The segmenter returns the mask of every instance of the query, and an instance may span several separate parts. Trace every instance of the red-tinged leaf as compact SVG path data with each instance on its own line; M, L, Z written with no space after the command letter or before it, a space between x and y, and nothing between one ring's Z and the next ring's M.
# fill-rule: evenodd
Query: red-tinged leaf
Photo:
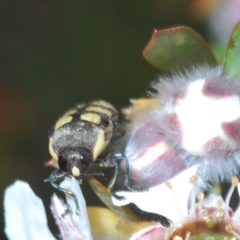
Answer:
M226 58L224 66L224 69L226 73L233 76L237 76L240 81L240 68L239 70L240 64L240 23L238 23L233 31L229 41L226 54Z
M111 196L107 188L94 178L90 176L89 175L88 180L90 185L93 190L102 202L111 210L118 216L127 219L131 221L136 222L140 221L138 217L127 207L126 206L122 207L118 207L112 204Z
M162 71L182 70L187 68L191 66L202 64L217 65L217 61L209 46L208 45L199 34L189 27L184 26L175 27L163 30L154 30L152 37L150 41L144 50L143 55L148 62L158 69Z

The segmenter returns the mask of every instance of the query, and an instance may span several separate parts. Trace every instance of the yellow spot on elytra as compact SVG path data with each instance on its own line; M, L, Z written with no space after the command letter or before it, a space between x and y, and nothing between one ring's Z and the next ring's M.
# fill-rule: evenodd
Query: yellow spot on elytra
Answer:
M63 125L68 123L72 121L72 116L65 116L61 118L57 121L57 122L55 126L55 130L63 126Z
M86 111L92 111L98 113L104 114L108 116L111 116L112 115L111 111L110 111L107 109L103 108L100 106L90 106L86 108Z
M91 122L97 124L97 125L101 123L101 118L98 114L92 113L84 113L80 115L80 120Z
M50 137L49 144L49 151L52 157L57 160L58 158L57 154L54 152L52 145L52 140Z
M192 176L189 180L190 183L192 184L196 183L197 179L198 179L197 176Z
M234 178L233 176L231 180L232 186L236 187L238 185L239 181L239 179L238 178L234 176Z
M106 146L109 142L110 141L105 141L104 132L104 130L100 129L99 128L97 140L93 150L93 160L95 161L96 159Z
M102 100L100 100L92 102L92 105L98 105L102 107L108 108L112 108L111 109L116 111L116 110L113 106L112 104L111 106L111 104L107 102Z
M64 117L69 116L76 113L77 112L76 108L69 110L62 116ZM83 106L82 104L81 106Z
M75 166L72 168L72 175L76 177L80 176L80 169Z

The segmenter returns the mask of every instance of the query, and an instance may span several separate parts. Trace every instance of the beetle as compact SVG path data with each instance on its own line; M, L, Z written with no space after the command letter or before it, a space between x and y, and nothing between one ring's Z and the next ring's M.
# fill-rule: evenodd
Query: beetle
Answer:
M77 211L79 211L78 203L75 194L72 192L62 188L55 182L67 176L72 175L81 185L88 175L97 176L103 174L98 172L89 172L93 164L98 164L99 166L107 168L112 167L115 169L113 177L108 187L111 195L116 198L121 200L124 198L117 195L114 190L114 186L119 172L119 162L122 158L125 162L125 185L132 191L142 191L142 189L132 186L129 179L129 164L128 159L122 151L113 151L103 157L99 157L100 154L109 143L116 131L118 126L118 113L114 106L103 100L97 100L78 105L74 108L68 111L60 118L50 132L49 137L49 151L51 155L58 163L59 169L52 173L51 176L44 182L50 182L52 186L64 192L73 196L77 207Z

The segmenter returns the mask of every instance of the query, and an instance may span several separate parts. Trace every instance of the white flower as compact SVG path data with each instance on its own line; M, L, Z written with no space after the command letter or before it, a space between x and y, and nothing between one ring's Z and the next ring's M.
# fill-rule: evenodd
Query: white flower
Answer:
M45 210L42 202L33 192L28 184L24 182L20 181L16 181L15 183L6 189L4 197L5 223L5 232L9 240L23 240L36 239L54 240L54 237L49 230L47 224L47 220Z
M112 197L112 202L117 206L121 206L133 203L138 206L141 210L148 212L154 213L165 216L173 221L177 221L183 217L188 215L188 203L189 195L192 189L192 183L189 179L196 174L198 167L197 165L186 170L175 177L164 183L153 187L144 192L133 192L121 191L116 193L126 198L123 200L118 200Z
M197 176L202 180L201 185L206 185L208 181L212 182L216 182L224 180L230 180L232 176L237 175L240 169L240 85L238 79L224 75L221 67L213 68L205 65L196 67L184 73L172 73L170 77L162 76L152 86L158 92L151 95L155 102L148 107L144 106L144 111L137 110L130 122L126 125L127 133L123 141L125 154L130 160L130 176L136 186L150 187L160 184L175 176L179 173L193 165L199 164L200 166ZM134 106L127 110L128 112L135 108Z
M33 192L27 183L20 181L16 181L15 183L6 189L4 197L5 223L5 232L9 240L27 240L31 239L38 240L51 240L56 239L52 234L48 228L45 210L41 201ZM76 205L71 196L67 196L67 201L72 211L64 216L61 215L66 211L67 206L54 195L52 199L52 205L51 207L52 211L60 230L62 239L65 240L69 239L74 240L92 240L92 237L88 220L85 201L82 195L78 182L73 178L65 178L65 179L60 186L65 189L74 192L77 196L80 210L80 214L76 216Z
M172 222L168 229L160 224L156 224L143 229L134 234L131 238L131 240L143 240L147 239L151 240L188 239L240 239L240 205L234 214L229 205L233 192L237 185L240 196L240 187L239 180L235 177L232 178L232 186L229 191L225 200L225 203L220 195L212 194L211 193L205 198L203 193L196 194L196 183L197 179L195 175L197 168L196 166L185 171L174 178L163 184L150 188L148 192L138 192L134 193L130 192L117 192L127 199L124 201L112 200L115 205L120 206L130 203L134 203L142 210L159 214L169 218ZM198 196L198 201L196 204L196 195Z
M80 212L77 214L76 204L73 197L69 194L65 194L67 202L69 205L71 211L67 213L64 217L62 216L67 207L66 205L60 202L58 198L54 195L52 199L52 208L51 206L52 211L60 230L62 238L68 240L66 239L79 240L93 240L90 227L85 200L82 194L79 184L74 177L68 178L70 177L65 177L64 181L60 185L61 188L68 190L76 194Z

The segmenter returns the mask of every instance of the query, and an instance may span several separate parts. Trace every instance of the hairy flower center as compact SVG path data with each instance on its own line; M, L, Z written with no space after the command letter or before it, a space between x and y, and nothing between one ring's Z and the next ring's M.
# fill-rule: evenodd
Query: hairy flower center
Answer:
M194 155L202 155L203 148L208 142L216 137L220 137L223 141L229 141L222 128L222 122L230 122L235 120L240 117L240 102L238 96L231 96L218 98L204 95L203 90L205 79L199 79L189 84L188 90L186 95L184 99L180 99L178 100L174 110L178 117L180 121L182 129L182 146L190 153Z

